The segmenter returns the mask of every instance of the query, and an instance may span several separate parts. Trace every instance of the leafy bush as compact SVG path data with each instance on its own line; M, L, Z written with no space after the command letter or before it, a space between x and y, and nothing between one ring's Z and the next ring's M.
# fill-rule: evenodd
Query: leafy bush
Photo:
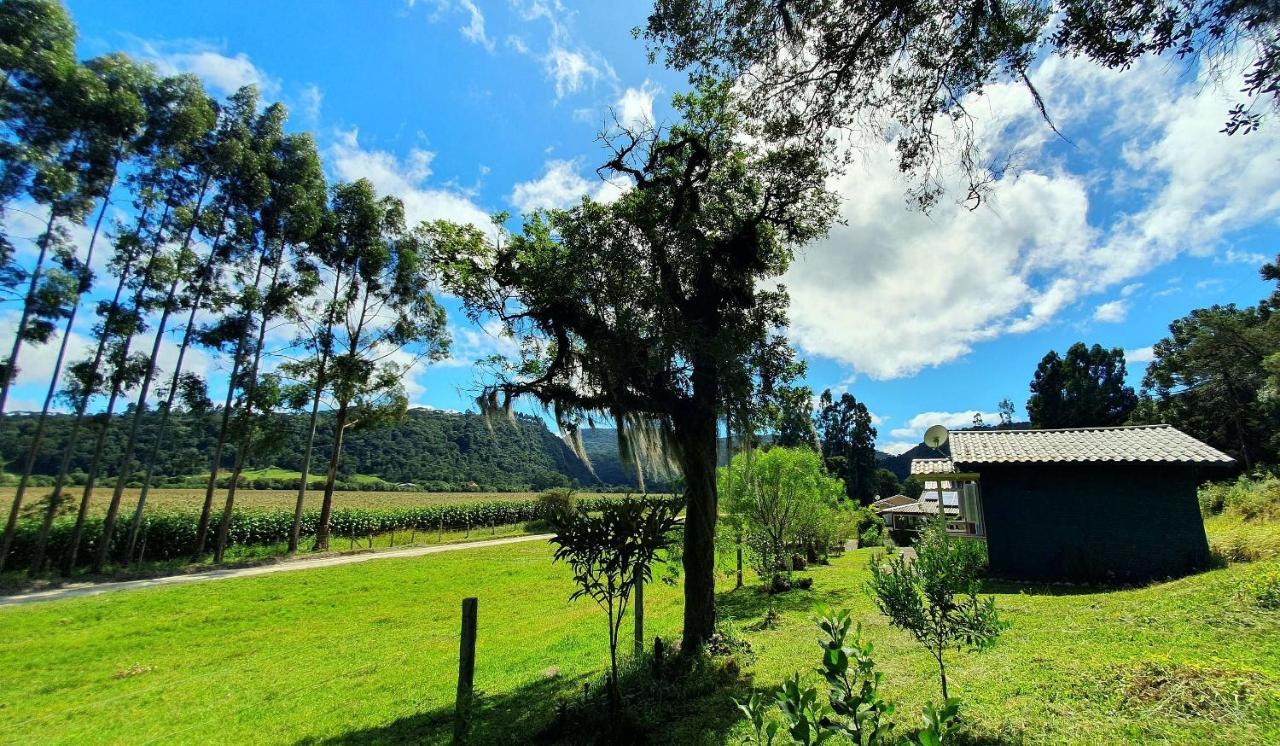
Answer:
M1207 483L1198 490L1198 497L1202 514L1207 517L1224 513L1236 516L1246 521L1280 521L1280 479L1270 475L1250 477L1243 475L1233 482Z
M952 536L947 533L945 520L940 516L928 524L916 545L917 557L913 562L901 555L887 564L881 564L878 558L872 558L870 586L878 606L894 626L911 633L929 652L937 663L943 700L949 700L944 657L948 649L963 648L981 650L991 645L1007 625L999 619L993 596L981 601L977 596L978 578L986 564L985 544L975 540Z
M577 499L573 490L568 488L554 488L543 491L538 498L543 511L543 518L554 525L567 518L573 514L577 506Z
M906 743L922 746L940 746L956 728L959 706L957 699L946 699L940 708L929 702L924 709L924 726L907 739L894 739L894 705L880 695L880 688L883 678L874 661L872 644L863 640L860 624L850 641L851 618L848 611L822 611L818 624L824 635L818 640L823 652L819 671L828 686L828 703L820 701L817 687L802 687L798 673L786 680L773 700L784 718L785 734L792 742L806 745L823 743L832 738L842 737L859 746ZM745 700L733 700L752 725L754 742L761 746L772 746L780 731L779 723L769 720L767 703L758 692L752 692Z

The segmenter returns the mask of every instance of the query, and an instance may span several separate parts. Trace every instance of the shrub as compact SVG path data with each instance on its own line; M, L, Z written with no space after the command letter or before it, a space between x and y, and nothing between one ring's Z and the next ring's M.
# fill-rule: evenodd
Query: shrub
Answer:
M1280 520L1280 479L1270 475L1252 477L1242 476L1233 482L1207 483L1198 490L1198 498L1202 513L1205 517L1226 513L1236 516L1246 521L1267 521Z
M542 516L554 525L560 522L573 514L577 506L577 499L573 490L569 488L554 488L546 490L539 495L538 500L542 510Z
M885 566L873 557L870 586L878 607L894 626L909 632L928 650L937 663L944 703L949 699L944 659L946 650L960 648L980 650L990 646L1006 626L998 617L993 596L981 601L977 598L978 578L986 563L985 545L978 541L948 535L944 518L940 516L928 524L917 543L917 558L909 563L901 554Z

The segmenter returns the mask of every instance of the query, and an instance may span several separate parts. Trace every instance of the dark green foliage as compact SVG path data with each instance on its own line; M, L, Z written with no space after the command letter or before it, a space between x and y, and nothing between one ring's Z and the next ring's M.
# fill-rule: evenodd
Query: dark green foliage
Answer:
M867 407L846 391L836 400L828 388L820 397L816 425L827 470L844 480L847 497L864 505L871 502L877 491L876 453L874 445L877 434Z
M993 596L981 601L977 596L979 578L986 564L985 546L978 540L949 536L945 521L940 517L928 524L916 546L917 557L909 561L902 553L884 565L878 557L872 559L870 588L882 613L886 615L894 626L908 632L929 651L938 665L943 702L949 700L944 659L946 651L953 649L981 650L991 646L1006 625L998 616Z
M486 502L455 505L440 505L392 510L354 509L340 508L332 512L331 533L344 538L359 538L402 530L425 532L440 530L453 531L500 525L513 525L547 518L545 506L536 500ZM147 558L158 560L190 558L195 548L200 513L192 511L153 511L143 519ZM277 544L289 540L293 518L292 510L238 510L233 513L227 544L244 546ZM14 566L25 566L39 529L39 521L23 520L18 523L11 556ZM49 555L55 558L64 557L72 533L73 519L65 518L54 522L49 540ZM86 520L83 538L85 545L77 556L84 565L92 560L102 533L103 518L94 516ZM618 498L594 497L579 499L578 504L582 510L598 511L616 502ZM113 538L109 556L113 562L123 560L128 541L117 533ZM313 535L319 522L319 510L311 510L303 514L303 534ZM672 509L679 502L666 498L653 501Z
M881 499L891 497L901 493L903 488L899 482L897 476L890 470L883 468L877 468L875 472L876 486L876 496Z
M1070 347L1065 356L1060 357L1056 351L1050 351L1039 363L1030 387L1031 395L1027 403L1027 410L1032 426L1036 428L1061 428L1123 425L1137 404L1137 397L1133 389L1125 384L1126 369L1123 350L1119 348L1107 350L1096 344L1090 348L1080 341Z
M1167 422L1237 458L1248 469L1259 463L1274 463L1280 453L1280 385L1280 315L1280 290L1255 305L1242 308L1230 304L1198 309L1170 324L1169 335L1152 346L1154 358L1148 366L1143 381L1142 401L1131 419L1140 423ZM1261 271L1263 279L1280 280L1280 271L1274 263L1265 265Z
M344 446L338 481L349 482L352 474L376 475L391 483L413 482L431 491L521 491L573 486L608 488L635 487L635 474L620 463L613 430L585 430L584 441L595 474L539 419L518 414L514 425L496 421L491 431L479 415L413 409L400 422L386 427L349 432ZM154 475L167 483L174 477L195 476L196 482L183 481L174 486L204 486L198 475L207 472L209 455L215 446L220 409L199 417L173 417L169 423L165 447L159 450ZM274 420L284 428L284 439L272 453L249 452L246 468L254 469L274 466L299 472L306 441L307 416L280 414ZM74 419L68 415L50 415L46 426L45 445L34 464L36 474L55 474ZM7 462L22 459L36 418L25 415L0 417L0 454ZM332 443L333 413L320 413L315 448L327 456ZM70 470L87 471L93 456L93 438L78 439ZM125 444L121 426L108 432L104 462L113 464ZM148 411L142 430L142 448L148 448L158 415ZM667 483L656 479L648 487L665 492ZM222 465L230 467L233 455L229 450L223 457ZM314 475L310 481L323 480L323 475Z
M913 498L918 498L923 494L924 486L923 481L914 475L908 477L902 484L902 493L907 496Z

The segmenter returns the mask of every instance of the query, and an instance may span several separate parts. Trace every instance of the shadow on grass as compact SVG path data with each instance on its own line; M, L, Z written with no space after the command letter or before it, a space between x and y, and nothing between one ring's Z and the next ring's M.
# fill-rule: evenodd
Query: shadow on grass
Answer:
M795 612L808 613L819 607L839 604L847 598L847 592L840 589L825 589L819 586L805 590L795 589L770 595L760 585L748 585L741 588L717 594L717 612L719 616L743 624L763 619L770 606L778 613Z
M657 673L648 655L620 672L620 689L623 694L622 713L616 722L609 721L604 677L544 677L499 696L477 692L477 705L468 744L660 744L673 743L722 744L741 716L732 699L745 697L749 683L739 675L738 665L723 658L706 659L691 667L672 660ZM382 726L353 731L328 739L303 739L296 746L363 746L373 744L422 744L449 743L453 740L454 714L451 706L407 716Z

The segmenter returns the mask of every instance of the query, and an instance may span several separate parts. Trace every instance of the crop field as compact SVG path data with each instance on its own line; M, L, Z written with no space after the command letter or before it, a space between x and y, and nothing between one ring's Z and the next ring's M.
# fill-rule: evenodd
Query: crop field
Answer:
M0 735L39 734L42 742L172 743L211 740L264 743L449 742L457 660L459 600L473 594L481 600L476 688L481 692L476 742L509 743L514 733L529 736L553 722L559 699L580 697L584 681L597 687L608 658L603 615L591 601L568 602L573 586L568 567L552 563L550 546L535 543L62 601L0 610ZM1103 743L1122 741L1189 743L1268 743L1280 738L1280 613L1252 606L1239 588L1277 566L1276 561L1238 564L1171 582L1126 591L1003 585L988 588L1010 627L991 651L952 655L948 674L970 736L978 742ZM735 625L755 651L741 662L756 689L775 688L794 671L812 683L819 655L811 614L817 604L848 608L863 625L903 722L915 724L924 703L939 696L933 660L906 634L889 626L865 592L871 550L859 550L809 571L815 587L778 596L773 602L782 619L773 629L755 630L768 598L750 585L735 591L726 575L721 577L720 616ZM655 728L654 743L740 743L748 730L728 698L739 688L681 708ZM649 636L674 637L680 626L680 586L654 582L646 594Z
M422 492L345 491L334 493L334 508L395 509L482 502L527 500L536 497L536 492L460 492L444 493ZM240 509L293 509L297 495L296 490L256 490L243 488L237 491L236 504ZM154 488L148 491L148 504L154 508L187 509L199 510L205 498L205 490L197 488ZM105 514L113 491L109 488L95 488L90 509L97 515ZM46 487L28 488L24 503L31 506L51 491ZM318 509L323 499L323 491L307 490L304 507ZM12 487L0 487L0 504L6 512L10 509L16 489ZM124 492L124 506L135 506L140 489L126 488ZM73 498L66 503L66 510L74 510L83 488L71 488L69 493ZM215 491L215 507L223 504L226 490Z

